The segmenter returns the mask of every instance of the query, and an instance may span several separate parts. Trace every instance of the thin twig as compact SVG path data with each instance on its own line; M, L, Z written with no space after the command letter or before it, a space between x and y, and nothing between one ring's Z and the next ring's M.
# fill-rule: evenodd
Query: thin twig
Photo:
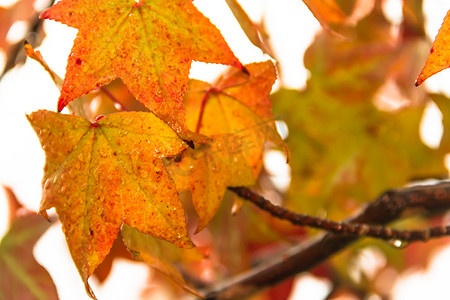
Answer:
M268 261L242 274L223 282L219 283L203 293L208 300L219 299L242 299L262 289L276 284L297 274L311 269L327 259L332 255L345 248L358 239L356 235L325 233L302 244L290 248L279 255L271 257ZM349 219L344 223L360 223L384 225L397 219L407 210L413 208L421 208L429 212L441 212L450 208L450 182L445 182L434 185L409 187L401 189L391 190L384 193L374 201L368 204L360 213Z

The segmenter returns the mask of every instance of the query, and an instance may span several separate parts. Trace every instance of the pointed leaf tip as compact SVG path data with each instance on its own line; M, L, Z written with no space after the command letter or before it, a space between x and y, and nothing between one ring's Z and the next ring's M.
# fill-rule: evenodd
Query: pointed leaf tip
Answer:
M193 141L191 140L186 141L185 139L186 144L192 149L195 149L195 146Z
M448 47L450 43L450 10L449 10L439 31L434 41L428 57L423 68L420 73L416 82L416 86L420 85L424 81L433 75L441 71L450 67L450 51Z

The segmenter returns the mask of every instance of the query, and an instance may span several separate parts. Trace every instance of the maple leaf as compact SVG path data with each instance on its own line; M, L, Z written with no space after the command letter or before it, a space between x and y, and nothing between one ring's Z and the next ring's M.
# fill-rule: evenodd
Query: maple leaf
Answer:
M340 99L333 99L316 89L310 89L303 93L296 91L281 90L273 95L274 103L274 111L281 115L290 130L288 144L291 152L292 182L286 201L287 206L309 214L315 214L326 209L327 215L334 219L343 218L360 203L375 197L387 189L405 184L413 178L424 178L445 172L442 153L428 148L421 142L418 130L423 114L424 107L409 107L392 113L380 111L369 102L364 102L347 104ZM332 120L333 127L329 124Z
M246 66L250 76L240 71L232 70L228 73L212 88L208 83L195 80L191 81L185 97L185 103L188 127L192 130L196 128L198 132L212 138L212 142L194 149L189 149L184 152L179 162L173 162L170 170L179 190L187 189L191 191L194 205L199 217L198 231L205 227L215 214L228 186L248 186L254 184L262 166L263 149L265 141L273 141L277 146L284 147L284 143L276 130L272 112L269 94L277 76L272 61L267 62L251 64Z
M391 24L382 13L381 8L377 7L347 35L351 35L353 39L341 40L323 32L317 35L314 41L306 51L304 61L305 67L312 73L308 83L310 89L316 88L325 92L330 96L341 101L350 102L369 101L371 95L375 94L379 88L386 80L386 70L391 67L394 61L398 61L390 34ZM333 49L333 51L324 51L324 49ZM355 79L359 81L355 85Z
M394 41L391 32L392 25L386 18L380 5L376 5L371 13L347 31L352 40L340 40L324 33L319 34L305 53L305 66L312 72L304 92L281 90L273 95L273 109L287 123L289 130L288 145L293 155L291 160L292 176L291 186L285 204L304 213L316 214L326 209L328 218L336 219L345 218L360 203L374 198L387 189L405 184L413 178L424 178L445 172L442 154L427 147L422 143L418 131L424 108L423 104L430 99L411 85L414 63L417 59L417 44L422 42L420 27L421 6L413 1L404 1L405 18L400 26L406 31Z
M7 193L10 206L10 227L8 231L1 241L0 246L0 299L58 299L56 288L49 274L33 257L33 248L36 242L51 224L36 214L22 208L11 189L4 187Z
M162 158L175 155L185 148L186 144L166 124L151 113L141 112L126 112L111 114L92 123L78 116L65 115L42 110L30 114L28 118L38 136L46 155L43 183L44 187L40 210L41 215L50 207L55 207L63 226L63 230L73 259L90 295L94 297L87 283L88 278L108 253L122 224L127 224L143 232L168 241L182 247L191 247L192 243L187 234L183 209L174 184L163 166Z
M448 11L443 23L434 41L428 57L423 68L420 73L416 81L415 85L418 86L423 83L426 79L435 74L449 67L450 65L450 52L448 48L450 41L450 11Z
M81 1L63 0L42 13L41 18L56 20L79 30L69 57L66 74L58 104L58 110L61 111L69 102L82 95L119 77L123 80L133 95L147 107L185 138L189 136L186 128L183 104L183 98L187 85L190 67L192 60L204 62L227 64L242 69L242 65L234 55L216 27L192 4L192 0L142 0L138 1L130 0L85 0Z

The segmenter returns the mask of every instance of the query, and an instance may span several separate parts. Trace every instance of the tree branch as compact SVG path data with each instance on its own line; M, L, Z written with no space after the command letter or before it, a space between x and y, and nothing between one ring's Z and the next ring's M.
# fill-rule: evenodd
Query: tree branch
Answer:
M229 189L241 197L251 202L263 210L269 213L273 216L280 219L289 221L294 225L311 227L325 230L331 233L352 235L362 237L367 236L387 240L398 240L410 243L420 241L426 241L431 238L435 238L450 235L450 226L441 226L433 227L422 230L398 230L383 226L377 225L370 225L363 223L359 223L337 222L321 218L303 214L299 214L271 203L270 201L259 195L244 187L230 187Z
M357 240L358 236L346 234L327 233L314 238L302 244L293 247L278 256L272 258L263 264L252 269L227 281L218 284L203 293L208 300L219 299L241 299L261 289L278 283L297 274L311 269ZM385 225L401 217L402 213L413 208L421 208L429 212L441 212L450 208L450 182L445 182L434 185L417 186L387 191L370 203L359 213L343 223L359 223ZM246 194L250 197L255 198L248 191L230 188L233 192Z

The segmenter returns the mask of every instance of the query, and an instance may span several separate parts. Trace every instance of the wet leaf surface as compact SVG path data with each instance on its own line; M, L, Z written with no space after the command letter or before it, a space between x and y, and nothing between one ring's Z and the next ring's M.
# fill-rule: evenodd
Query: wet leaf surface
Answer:
M55 207L63 226L70 252L85 283L94 270L103 260L108 253L122 224L127 224L143 232L168 241L182 247L193 247L186 230L184 211L174 184L166 171L162 161L164 157L177 155L187 145L165 124L151 113L139 112L124 112L109 115L91 123L80 117L40 110L31 114L28 118L36 132L46 153L46 164L43 182L44 188L40 211L44 216L47 209Z
M66 74L58 104L58 110L62 110L68 103L82 95L110 82L117 77L121 78L132 94L148 108L167 123L185 139L191 140L185 124L183 97L187 86L189 71L192 60L214 63L220 63L242 68L241 64L233 54L215 26L196 9L191 0L150 1L118 0L110 1L104 0L100 1L88 0L81 1L63 0L41 14L42 18L56 20L79 30L69 58Z

